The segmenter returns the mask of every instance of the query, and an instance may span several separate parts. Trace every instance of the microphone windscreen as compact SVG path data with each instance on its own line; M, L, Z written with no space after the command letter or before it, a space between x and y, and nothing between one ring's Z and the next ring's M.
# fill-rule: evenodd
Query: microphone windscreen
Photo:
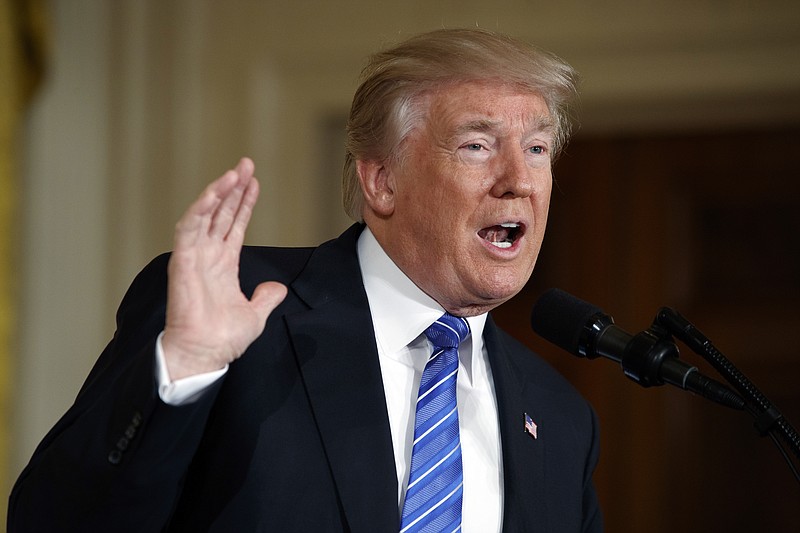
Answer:
M593 316L602 313L601 309L578 298L560 289L554 288L545 292L534 305L531 314L531 326L534 331L546 340L575 355L581 355L579 348L581 338L584 328Z

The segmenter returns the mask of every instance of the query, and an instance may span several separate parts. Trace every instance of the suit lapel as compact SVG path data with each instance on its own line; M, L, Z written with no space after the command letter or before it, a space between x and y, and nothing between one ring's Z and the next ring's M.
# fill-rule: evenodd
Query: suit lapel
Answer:
M352 532L393 531L398 527L397 486L393 451L380 369L371 318L355 250L360 227L354 226L338 239L320 246L291 288L310 308L285 317L286 323L348 524ZM504 528L505 533L548 530L544 489L547 420L542 401L526 383L528 379L514 362L516 356L490 318L484 331L496 393L503 454L504 490ZM536 440L524 432L524 413L529 414L541 428Z
M485 337L494 383L497 401L503 456L504 494L504 532L547 531L544 485L546 444L546 415L535 397L535 392L526 387L527 378L515 363L513 353L503 340L500 332L490 317L485 328ZM535 439L524 431L524 416L526 412L539 426L539 436Z
M308 304L309 310L286 316L286 323L340 498L349 527L353 532L394 531L399 523L397 504L397 486L393 451L380 369L371 318L354 247L361 228L354 226L339 239L323 245L315 251L303 272L292 285L292 289Z

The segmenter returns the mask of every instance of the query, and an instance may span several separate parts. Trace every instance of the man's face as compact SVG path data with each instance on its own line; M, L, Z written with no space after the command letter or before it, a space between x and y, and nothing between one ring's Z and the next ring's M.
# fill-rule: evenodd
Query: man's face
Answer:
M480 314L511 298L524 286L531 274L543 239L552 184L551 151L553 144L552 120L542 97L511 86L494 83L465 83L446 87L429 95L427 119L407 137L403 161L386 169L386 185L391 194L391 209L382 214L382 229L375 233L387 253L412 281L450 312L465 315Z

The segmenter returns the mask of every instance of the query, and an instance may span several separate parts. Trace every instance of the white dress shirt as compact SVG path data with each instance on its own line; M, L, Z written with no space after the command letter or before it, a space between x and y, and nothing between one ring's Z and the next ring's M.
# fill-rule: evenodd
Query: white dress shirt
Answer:
M359 239L357 251L374 326L394 452L398 484L398 508L401 513L410 468L416 399L421 377L432 348L423 331L444 313L443 308L415 285L387 256L369 229L365 228ZM467 318L472 335L459 346L459 364L457 395L464 481L462 515L462 532L467 533L501 532L502 527L503 491L502 452L494 387L483 336L486 314ZM191 402L227 371L227 367L218 371L173 381L169 377L159 337L156 347L156 370L160 397L166 403L174 405Z
M398 498L400 512L409 475L417 394L422 374L433 347L423 333L445 310L420 289L393 263L367 228L361 234L358 244L358 254L374 327L393 443L399 491ZM472 335L459 346L459 364L457 395L464 481L462 515L462 531L466 533L500 532L502 524L503 492L502 455L497 410L492 377L483 338L486 314L467 318Z

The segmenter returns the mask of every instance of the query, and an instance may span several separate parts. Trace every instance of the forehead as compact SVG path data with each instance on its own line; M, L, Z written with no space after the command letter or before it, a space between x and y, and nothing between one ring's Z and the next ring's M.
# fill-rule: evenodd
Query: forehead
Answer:
M516 85L487 82L466 82L450 84L439 88L427 95L428 127L440 135L457 135L461 132L485 131L501 134L513 131L524 134L540 133L552 133L553 121L544 98L538 93Z

